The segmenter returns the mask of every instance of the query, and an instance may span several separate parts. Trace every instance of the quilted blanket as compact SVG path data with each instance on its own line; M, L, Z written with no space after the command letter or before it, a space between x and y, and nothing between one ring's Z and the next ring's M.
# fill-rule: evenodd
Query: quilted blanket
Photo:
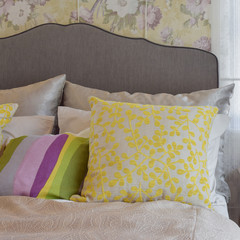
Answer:
M184 240L197 239L201 240L208 239L240 240L240 228L232 221L212 211L202 208L169 201L159 201L133 204L116 202L112 203L89 203L59 202L52 200L37 199L26 197L0 197L0 240L17 239L25 240L30 239L38 240L43 239L65 239L104 240L131 239L136 240L146 239L151 240L158 239L169 240L167 239Z

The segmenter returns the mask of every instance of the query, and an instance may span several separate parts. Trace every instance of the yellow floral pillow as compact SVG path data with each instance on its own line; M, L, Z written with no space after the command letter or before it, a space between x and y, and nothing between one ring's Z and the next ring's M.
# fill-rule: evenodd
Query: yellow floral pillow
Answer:
M0 149L3 143L3 138L2 131L5 126L11 121L12 117L16 111L18 107L18 104L14 104L10 103L11 104L4 104L0 105Z
M163 106L145 105L117 102L104 101L91 96L90 101L92 113L91 120L90 149L90 156L87 175L85 179L80 201L114 201L137 202L150 201L164 199L182 202L211 208L211 204L209 198L210 193L208 179L208 172L206 167L207 159L207 145L212 122L219 109L207 106L199 107Z

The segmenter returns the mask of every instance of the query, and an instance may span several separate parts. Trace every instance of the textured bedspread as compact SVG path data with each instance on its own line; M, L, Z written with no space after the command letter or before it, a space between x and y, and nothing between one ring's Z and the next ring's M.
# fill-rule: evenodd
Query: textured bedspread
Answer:
M123 203L84 203L58 202L51 200L36 199L25 197L0 197L0 240L19 239L23 240L32 239L36 240L43 239L82 239L91 240L112 239L136 240L144 239L151 240L158 239L169 240L167 239L182 240L198 239L201 240L207 239L228 240L240 239L240 228L233 222L216 213L203 209L179 203L164 201L131 204Z

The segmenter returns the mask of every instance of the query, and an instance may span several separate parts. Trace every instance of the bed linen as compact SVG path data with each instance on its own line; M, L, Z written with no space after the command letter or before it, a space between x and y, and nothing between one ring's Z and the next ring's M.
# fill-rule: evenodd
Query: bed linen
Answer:
M219 194L216 194L215 202L212 202L212 207L216 213L220 214L228 219L229 219L228 209L226 199L225 197ZM72 202L71 200L59 199L54 199L55 201L64 202Z
M225 197L219 194L216 194L215 202L212 202L212 207L216 213L217 213L223 216L228 219L229 219L228 209L226 199ZM65 202L72 202L71 200L59 199L54 199L54 201Z
M216 201L212 202L212 208L218 213L222 215L227 218L229 218L228 210L227 201L226 203L226 198L223 196L219 194L216 194L215 196L215 200Z
M113 240L122 239L166 239L185 239L183 240L198 239L237 240L240 236L240 229L234 222L212 211L202 208L165 200L152 202L128 204L119 202L107 203L85 203L59 202L52 200L36 199L28 197L0 197L0 240L17 239L92 239L105 240L109 239Z

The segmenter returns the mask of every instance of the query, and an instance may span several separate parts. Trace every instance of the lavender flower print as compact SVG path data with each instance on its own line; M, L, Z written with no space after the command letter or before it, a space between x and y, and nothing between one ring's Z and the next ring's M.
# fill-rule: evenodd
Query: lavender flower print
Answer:
M208 5L211 4L211 0L187 0L186 5L186 9L187 9L191 12L193 16L196 16L200 14L204 13Z
M73 21L78 21L78 14L76 10L74 11L72 11L71 14L70 19Z
M45 5L47 1L51 1L49 0L28 0L28 2L29 4L34 6L38 5L43 6Z
M172 37L172 32L173 32L172 28L166 27L161 31L161 33L160 34L163 41L166 42Z
M184 46L184 44L182 40L183 39L178 38L175 38L173 41L173 45L176 46Z
M202 36L202 37L198 39L198 40L193 43L193 47L208 51L211 51L211 39L205 36Z
M159 8L152 5L148 5L147 8L147 27L153 29L153 31L158 24L159 24L162 17L162 14L160 9ZM139 9L140 13L141 14L137 17L137 21L139 29L144 29L145 27L145 9L146 9L145 5L141 5Z
M8 10L8 21L11 21L13 25L23 26L27 22L29 15L30 17L31 11L31 7L27 2L23 1L18 1L20 2L15 2Z
M0 16L5 15L6 15L8 10L13 4L14 3L13 0L0 0Z
M82 6L79 8L79 17L81 18L86 22L92 24L93 22L93 15L92 11L91 11L86 8Z

